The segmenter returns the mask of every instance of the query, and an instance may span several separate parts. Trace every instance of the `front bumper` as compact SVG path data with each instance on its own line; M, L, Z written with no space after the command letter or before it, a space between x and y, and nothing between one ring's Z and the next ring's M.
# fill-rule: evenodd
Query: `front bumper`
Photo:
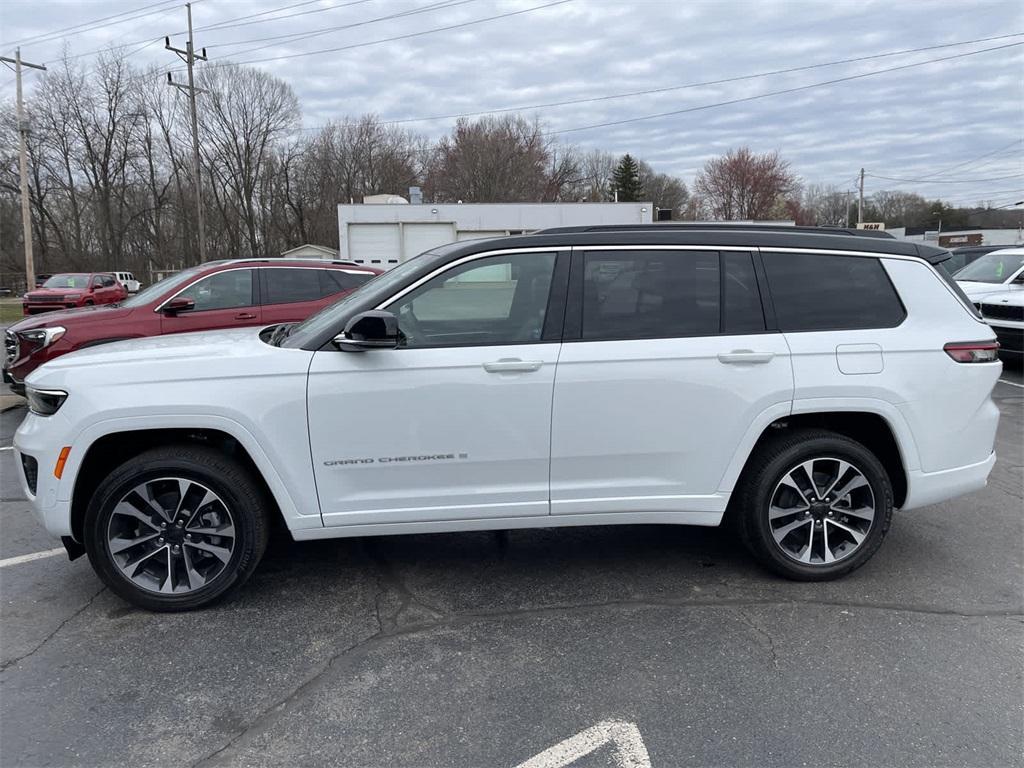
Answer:
M16 469L22 489L34 513L49 533L55 536L72 536L70 491L66 493L67 499L61 499L61 480L55 476L54 471L62 446L71 445L70 426L59 412L46 418L29 412L15 434L13 442ZM34 458L37 463L37 476L36 487L33 492L24 474L22 455Z

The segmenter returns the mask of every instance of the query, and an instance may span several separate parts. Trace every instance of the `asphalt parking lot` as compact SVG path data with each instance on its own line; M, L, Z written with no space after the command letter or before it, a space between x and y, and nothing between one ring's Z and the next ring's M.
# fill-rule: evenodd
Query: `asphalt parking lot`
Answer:
M249 585L229 604L190 614L156 615L133 609L103 589L84 558L70 563L27 510L18 485L11 450L0 450L0 641L0 764L5 766L134 765L515 766L531 760L530 767L575 766L1011 766L1024 764L1024 457L1024 384L1020 371L1007 371L994 393L1003 415L998 441L999 460L984 492L898 517L882 550L868 565L843 581L809 585L784 582L759 570L724 531L692 528L624 527L409 536L298 544L277 540ZM19 406L0 415L0 447L7 447L25 412Z

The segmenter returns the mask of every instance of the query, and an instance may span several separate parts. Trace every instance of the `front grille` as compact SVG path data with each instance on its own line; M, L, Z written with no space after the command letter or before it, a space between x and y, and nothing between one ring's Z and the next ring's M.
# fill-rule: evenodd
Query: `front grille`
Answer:
M21 453L21 460L26 483L30 492L35 496L37 492L38 474L38 463L35 458Z
M1024 322L1024 305L993 304L987 303L983 303L981 309L983 317L987 319L1007 320Z
M7 329L5 336L4 342L5 348L5 359L8 364L12 364L19 356L19 338L17 334Z
M62 303L66 300L63 296L57 295L36 295L28 294L28 303Z
M1024 329L1016 329L1001 327L993 327L1000 345L1001 351L1020 353L1024 353Z

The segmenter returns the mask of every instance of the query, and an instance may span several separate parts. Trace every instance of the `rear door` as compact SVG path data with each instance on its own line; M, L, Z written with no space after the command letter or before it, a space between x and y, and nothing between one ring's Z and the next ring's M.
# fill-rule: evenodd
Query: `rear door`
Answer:
M255 325L261 324L262 313L258 301L258 289L254 268L241 268L221 271L203 278L178 292L174 297L189 297L196 303L194 309L176 314L162 313L161 330L163 334Z
M319 310L327 301L323 301L325 287L321 275L325 270L315 266L308 267L268 267L260 269L261 295L264 324L270 324L300 321Z
M794 386L787 345L762 309L760 268L753 250L657 246L646 248L599 247L574 252L564 341L557 368L552 421L551 514L579 514L609 512L689 512L715 517L722 512L736 474L729 471L738 452L748 449L765 424L789 412Z

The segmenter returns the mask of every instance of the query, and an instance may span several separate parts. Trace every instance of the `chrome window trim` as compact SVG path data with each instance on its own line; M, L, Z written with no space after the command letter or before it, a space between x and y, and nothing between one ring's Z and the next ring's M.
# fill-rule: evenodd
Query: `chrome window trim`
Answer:
M572 251L572 246L553 246L549 247L536 246L530 247L499 249L471 254L447 263L439 267L401 290L376 306L374 310L381 310L386 308L431 279L453 268L479 259L505 255L512 255L522 253L551 253L568 252Z
M269 269L325 269L324 265L313 264L267 265L254 265L250 264L219 270L196 279L159 304L152 312L159 313L167 303L188 290L201 281L222 273L244 270ZM341 271L358 274L365 274L374 277L379 273L368 270L361 270L357 267L352 269L327 269L327 271Z

